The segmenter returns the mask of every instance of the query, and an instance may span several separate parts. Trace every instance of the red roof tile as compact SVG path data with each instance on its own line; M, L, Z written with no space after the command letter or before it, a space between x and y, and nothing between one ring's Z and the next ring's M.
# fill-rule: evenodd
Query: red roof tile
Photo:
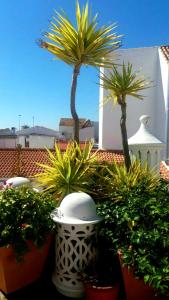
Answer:
M71 126L71 128L74 124L74 120L71 118L61 118L59 124L59 126ZM85 118L80 118L79 120L79 124L81 127L83 123L84 124L86 121L86 119Z
M10 177L14 175L14 170L17 159L17 154L16 149L1 149L0 152L0 178L6 177Z
M122 153L122 151L119 151L115 152L111 151L99 150L97 154L98 160L101 162L106 161L110 163L114 160L118 162L119 163L125 162L124 161L124 157Z
M0 149L0 178L9 178L14 176L18 176L31 177L37 173L41 172L41 168L36 163L44 163L44 164L48 162L48 157L47 153L45 149L29 149L25 148L23 149ZM111 162L115 160L120 163L124 162L124 157L122 152L118 151L114 152L110 151L99 150L97 154L98 160L100 162L106 161ZM161 177L169 181L169 169L164 162L161 162L160 171ZM66 143L60 143L60 146L63 151L66 149ZM81 143L82 147L83 147L84 143Z

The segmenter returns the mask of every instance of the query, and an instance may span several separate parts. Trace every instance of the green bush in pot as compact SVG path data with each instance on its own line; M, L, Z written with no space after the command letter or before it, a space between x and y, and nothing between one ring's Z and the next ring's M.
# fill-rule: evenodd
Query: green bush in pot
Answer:
M31 240L37 247L41 247L45 242L47 237L52 231L54 227L54 224L49 215L56 206L55 200L48 194L45 195L41 193L38 193L33 190L29 188L24 187L16 188L9 187L0 191L0 247L7 247L10 245L12 246L15 252L17 259L22 259L25 253L30 250L27 241Z
M169 217L168 213L169 209L169 188L168 184L160 180L152 173L147 168L147 177L145 171L143 176L137 176L137 179L134 184L130 180L130 174L126 174L126 176L121 176L121 171L119 166L119 176L117 170L113 173L111 169L110 174L110 185L112 186L112 190L109 194L109 198L105 201L99 201L98 208L98 213L105 218L100 233L109 240L114 250L121 249L123 256L123 261L127 266L132 268L136 277L144 279L144 282L150 284L154 289L163 294L169 296L169 260L168 256L169 250ZM133 171L133 172L133 179L137 173Z

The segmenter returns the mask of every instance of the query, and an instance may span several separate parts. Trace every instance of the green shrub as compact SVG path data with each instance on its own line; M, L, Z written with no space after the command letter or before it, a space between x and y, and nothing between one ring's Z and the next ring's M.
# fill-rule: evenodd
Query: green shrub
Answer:
M55 202L50 195L46 194L38 193L26 187L20 188L10 188L0 191L0 247L7 247L11 245L15 251L17 258L22 258L23 255L29 250L28 246L27 241L30 240L38 247L42 246L46 240L47 236L54 229L54 224L49 215L56 206Z
M128 178L120 183L116 189L114 196L112 191L108 200L100 202L98 206L98 213L105 218L101 228L100 234L107 238L116 252L118 249L122 249L124 263L129 267L133 267L136 276L143 278L145 282L150 284L159 291L164 294L169 295L169 220L169 185L162 181L157 182L155 186L153 183L154 178L146 177L148 178L142 181L138 180L138 184L134 184L131 188L125 187L125 182L128 181ZM152 184L145 186L146 181ZM121 184L122 189L117 190Z
M140 162L138 161L133 162L128 172L124 164L118 164L118 163L114 161L111 165L108 166L109 177L109 181L111 186L113 199L115 199L119 200L123 198L127 199L131 194L131 193L136 194L149 193L153 191L157 186L159 183L160 178L153 170L149 170L148 166L147 165L141 166Z
M101 163L97 161L95 164L94 168L94 172L91 175L90 181L89 184L89 193L96 203L98 203L104 201L108 199L112 190L112 188L110 182L110 175L108 171L108 166L110 165L106 162Z
M132 194L137 195L141 195L149 193L155 189L159 185L160 178L154 171L150 171L146 165L142 167L139 161L135 161L131 166L130 170L127 172L125 165L122 163L120 164L115 161L114 160L111 164L104 161L101 165L98 161L95 167L95 171L92 175L92 179L90 183L90 187L89 188L91 195L97 203L103 202L107 200L107 199L119 201L122 199L126 199Z

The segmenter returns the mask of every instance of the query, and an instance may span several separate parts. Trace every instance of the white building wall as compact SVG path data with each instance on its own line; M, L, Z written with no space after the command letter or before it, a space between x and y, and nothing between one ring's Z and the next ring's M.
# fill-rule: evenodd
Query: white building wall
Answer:
M54 144L56 139L57 138L49 136L45 136L39 135L41 136L35 135L30 135L29 137L23 136L19 136L18 139L17 143L21 145L24 149L25 147L25 137L28 142L29 140L29 148L43 148L45 147L50 148L54 148Z
M132 136L138 130L139 126L139 117L144 114L150 115L151 119L150 130L158 139L164 140L165 138L164 127L165 129L165 113L164 96L162 92L162 81L159 77L160 63L159 58L158 47L151 47L147 48L125 49L118 50L119 58L118 64L124 61L127 65L128 62L132 63L134 71L140 71L140 75L143 75L151 81L152 81L152 87L140 93L145 96L144 100L140 100L130 97L127 98L127 120L126 124L127 126L128 138ZM119 105L113 106L113 102L103 105L101 104L108 93L100 87L100 99L99 128L99 147L103 149L112 149L116 150L122 148L120 125L120 119L121 113ZM109 71L105 69L101 71L108 75Z
M64 133L65 138L68 139L72 139L73 137L73 126L59 126L59 133L63 135Z
M97 121L92 121L92 125L94 126L94 138L97 143L98 143L99 133L99 122Z
M16 139L12 138L1 138L0 141L0 148L15 148L16 146Z
M167 122L167 116L169 109L169 63L167 63L166 59L163 54L161 50L159 48L159 79L161 82L161 89L159 89L159 94L160 92L162 96L163 95L164 100L163 104L160 105L160 101L158 106L159 118L161 115L161 119L164 118L165 120L165 122L163 130L165 133L165 140L164 138L165 144L165 150L164 152L166 153L165 158L168 158L169 152L169 136L168 138L169 132L169 119ZM162 110L164 110L164 108L166 112L165 117L161 111ZM161 129L161 125L159 128L160 129ZM158 133L158 128L157 130ZM168 122L168 126L167 124ZM168 146L167 144L168 142Z
M44 136L30 135L29 138L29 148L43 148L45 147L50 148L54 148L55 138L56 137Z
M159 47L158 51L159 57L159 77L161 81L162 87L161 86L163 95L165 102L165 109L167 109L168 105L168 84L169 80L168 82L169 76L169 66L164 55L160 49Z
M83 128L79 130L79 137L80 141L84 141L95 140L95 131L94 127L85 127L87 128Z
M25 145L25 136L18 136L17 139L17 144L20 144L24 149Z

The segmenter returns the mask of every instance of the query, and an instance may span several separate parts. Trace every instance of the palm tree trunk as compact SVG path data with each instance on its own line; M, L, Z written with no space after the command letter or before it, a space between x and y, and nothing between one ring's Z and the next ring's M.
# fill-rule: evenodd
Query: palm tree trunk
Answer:
M77 79L77 78L79 74L80 69L80 65L74 67L72 83L71 90L71 100L70 104L71 114L74 121L74 139L78 144L79 142L79 118L76 111L75 99L76 95Z
M121 112L122 112L120 123L121 129L122 140L124 156L125 164L127 170L128 172L131 165L131 161L129 153L128 140L127 136L126 121L126 103L124 102L120 104L121 108Z

